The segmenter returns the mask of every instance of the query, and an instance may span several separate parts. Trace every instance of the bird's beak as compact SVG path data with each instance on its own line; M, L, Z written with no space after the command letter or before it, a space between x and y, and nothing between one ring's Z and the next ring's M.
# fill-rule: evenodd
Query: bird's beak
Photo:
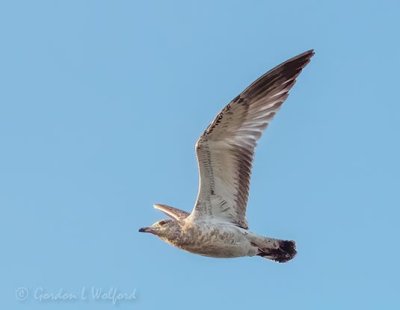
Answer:
M139 231L140 232L150 233L154 233L153 229L150 227L142 227L144 228L140 228Z

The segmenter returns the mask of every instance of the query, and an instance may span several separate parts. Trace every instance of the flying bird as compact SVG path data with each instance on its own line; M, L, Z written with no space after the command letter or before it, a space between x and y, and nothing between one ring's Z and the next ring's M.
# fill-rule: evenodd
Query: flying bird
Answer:
M252 163L257 142L265 129L288 96L289 91L295 83L298 76L314 54L314 50L309 50L284 62L261 76L228 104L221 111L203 133L198 140L195 147L198 161L199 177L199 189L196 203L191 213L169 206L155 203L154 207L166 214L170 218L159 221L148 227L140 228L139 231L154 234L169 244L192 253L210 257L227 258L247 256L259 256L282 263L291 260L296 254L296 246L294 241L276 239L259 235L248 230L246 214Z

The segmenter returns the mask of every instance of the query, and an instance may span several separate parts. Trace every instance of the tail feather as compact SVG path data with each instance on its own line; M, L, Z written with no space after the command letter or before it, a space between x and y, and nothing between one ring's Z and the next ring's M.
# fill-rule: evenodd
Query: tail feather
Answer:
M281 240L277 240L274 247L269 246L263 248L259 248L259 253L256 255L266 258L282 263L286 262L294 258L297 252L296 249L296 245L294 241Z

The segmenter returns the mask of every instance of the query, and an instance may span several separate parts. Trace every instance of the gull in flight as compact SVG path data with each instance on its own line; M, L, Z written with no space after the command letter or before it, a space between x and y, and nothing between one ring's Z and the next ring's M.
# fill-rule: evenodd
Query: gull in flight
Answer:
M224 108L207 128L198 140L195 147L198 161L199 177L199 189L196 203L191 213L170 206L159 204L153 206L165 214L170 218L159 221L148 227L141 228L138 232L146 232L156 235L164 241L176 247L193 253L211 257L226 258L248 256L259 256L279 262L286 262L292 259L296 254L296 247L294 241L276 239L262 236L249 231L246 216L246 211L253 158L257 141L287 97L289 91L295 83L298 76L314 54L312 49L284 62L266 73L254 82Z

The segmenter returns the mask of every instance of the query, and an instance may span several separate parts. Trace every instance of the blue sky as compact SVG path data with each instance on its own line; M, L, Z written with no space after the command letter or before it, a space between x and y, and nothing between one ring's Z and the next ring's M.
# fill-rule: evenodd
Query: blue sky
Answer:
M400 110L398 97L400 61L398 1L192 1L1 1L0 6L0 145L0 234L2 249L1 261L0 304L2 309L109 309L203 308L355 309L399 308L399 277L400 155ZM197 168L193 144L218 111L256 78L277 64L313 47L316 55L300 77L289 98L259 143L254 166L248 213L250 229L264 235L297 240L298 256L289 264L277 264L260 258L214 259L192 255L171 247L152 236L137 233L137 229L164 217L151 207L156 201L191 211L197 192ZM136 300L122 300L116 307L106 296L96 300L91 294L91 289L135 294ZM75 296L75 300L48 300L60 292ZM81 290L86 290L88 299L80 298ZM25 299L19 301L16 291Z

